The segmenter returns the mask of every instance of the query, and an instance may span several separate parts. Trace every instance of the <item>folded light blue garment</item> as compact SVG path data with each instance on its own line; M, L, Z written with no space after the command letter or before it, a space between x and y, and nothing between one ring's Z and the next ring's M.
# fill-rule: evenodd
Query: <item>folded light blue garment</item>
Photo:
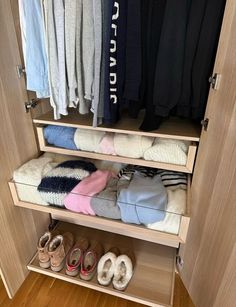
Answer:
M166 190L159 175L157 175L152 178L143 176L142 174L136 172L128 188L121 190L118 199L117 203L121 211L121 217L122 221L127 223L142 224L152 223L163 220L165 217L166 213L165 211L168 199Z
M48 125L48 126L44 128L44 137L47 141L48 143L58 147L66 148L67 149L78 150L74 142L74 136L76 129L74 128L68 127L64 127L52 125Z

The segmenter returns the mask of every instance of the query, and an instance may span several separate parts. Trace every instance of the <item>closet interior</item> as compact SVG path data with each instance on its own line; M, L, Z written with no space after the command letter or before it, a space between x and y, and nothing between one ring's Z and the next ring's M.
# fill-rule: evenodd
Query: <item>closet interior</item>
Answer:
M224 9L225 1L194 1L153 1L149 0L87 1L91 7L85 7L85 1L73 1L83 6L75 9L86 14L89 21L97 22L95 33L80 19L80 26L86 27L80 48L89 50L86 59L79 52L83 65L88 68L89 60L93 59L93 83L90 94L80 90L86 87L87 75L83 76L83 69L74 63L77 70L76 91L70 89L71 71L61 72L62 67L68 67L68 54L64 56L63 65L54 63L52 40L59 28L52 29L50 14L57 9L57 18L61 16L60 8L64 13L64 20L64 28L69 25L66 14L66 5L69 1L58 1L65 6L52 8L53 2L44 0L41 13L44 19L45 49L44 59L48 59L48 91L40 91L29 85L30 77L27 73L27 66L31 65L28 52L29 42L23 40L24 57L26 64L26 89L36 92L36 107L29 105L38 148L38 155L24 163L15 170L9 184L12 197L15 206L34 211L49 214L52 224L57 219L56 228L62 233L69 231L76 237L82 235L90 240L94 239L100 242L106 250L116 245L122 252L131 249L136 258L133 276L125 291L115 290L111 284L107 287L99 285L95 276L90 282L66 275L64 267L59 273L40 267L37 252L32 257L31 261L27 264L28 271L33 271L150 306L172 306L175 273L179 268L179 250L186 242L191 216L191 187L201 134L208 129L204 116L210 84L208 80L212 73ZM56 184L55 176L63 178L62 174L53 175L56 169L69 161L91 163L94 170L77 182L77 184L98 171L112 173L103 188L96 192L88 192L69 190L64 190L65 183ZM127 186L120 193L115 187L115 198L100 193L106 190L108 183L116 177L119 183L126 173L131 174L130 187L136 175L150 180L149 186L158 175L165 190L165 205L159 205L160 196L154 193L153 199L138 200L138 196L129 202ZM93 210L87 213L83 205L72 209L64 200L68 195L75 198L77 202L87 202ZM111 78L112 73L119 82L114 86L117 93L115 104L108 96L113 93ZM66 97L67 90L69 96L62 112L58 111L62 93ZM101 143L107 136L112 140L112 150L107 150L107 142L102 149ZM42 186L51 175L55 183L50 187ZM57 41L59 48L65 48L62 44L67 42L63 31L64 39ZM117 67L113 67L108 60L112 55L117 63ZM92 20L92 10L104 13ZM111 39L117 48L113 55L110 48ZM91 52L91 41L97 45L100 34L100 50L95 44ZM119 211L119 216L113 217L109 210ZM66 177L73 178L74 165ZM104 204L106 213L97 213ZM121 193L127 193L127 198L120 199ZM56 80L51 69L56 66ZM209 28L210 19L217 23ZM74 13L69 22L73 28ZM103 30L108 24L111 28L108 32ZM101 111L101 96L105 108ZM72 15L73 8L68 6L68 11ZM109 15L115 23L114 27L109 19ZM100 71L96 70L99 58ZM84 80L84 84L79 84L80 77ZM63 198L59 202L55 201L58 196ZM70 48L70 57L75 56ZM56 99L56 91L61 92ZM21 36L24 28L21 23ZM151 143L145 146L144 140ZM79 96L71 98L76 92ZM178 198L173 197L180 191ZM68 86L64 92L62 86ZM152 202L158 198L157 204Z

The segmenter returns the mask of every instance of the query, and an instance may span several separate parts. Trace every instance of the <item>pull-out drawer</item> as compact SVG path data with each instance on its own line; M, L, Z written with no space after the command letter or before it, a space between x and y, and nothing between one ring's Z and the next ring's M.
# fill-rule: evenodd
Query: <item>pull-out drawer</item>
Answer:
M134 273L132 278L125 291L121 291L115 290L112 286L112 284L107 287L102 286L98 284L96 276L90 281L81 280L79 276L73 277L66 275L65 268L61 271L57 273L52 271L51 269L44 269L39 266L39 264L37 252L27 267L29 270L44 274L56 278L79 285L103 292L126 299L144 304L150 306L172 306L173 302L174 283L175 275L175 269L176 249L169 247L156 244L111 233L92 229L67 223L59 223L58 230L62 234L68 231L73 234L75 239L78 235L86 237L89 241L96 240L100 242L103 246L105 251L107 251L112 247L118 247L122 255L130 251L135 255Z
M112 232L123 235L169 246L177 248L180 243L184 243L187 235L190 218L190 205L189 201L190 187L190 177L188 181L187 200L187 204L185 204L185 214L181 214L166 211L154 212L154 214L164 214L164 218L161 222L149 227L122 222L121 220L110 219L97 216L93 216L70 211L69 210L48 205L37 204L30 201L33 194L34 201L37 193L37 187L30 185L12 181L9 184L14 203L16 206L48 213L57 219L68 222L72 222L79 225L87 226L91 228ZM40 196L37 196L38 201Z
M194 163L197 150L197 144L199 140L200 131L199 127L187 121L175 119L171 119L163 124L158 130L150 132L143 132L138 129L141 119L137 120L133 120L129 118L124 118L117 124L113 127L108 127L100 126L96 128L92 128L90 116L82 116L76 113L72 113L58 121L54 121L53 118L52 113L48 113L34 120L37 126L37 131L40 149L41 151L57 153L70 155L94 159L138 165L182 172L191 173L193 172ZM127 150L119 150L120 152L116 155L110 154L106 154L99 152L92 152L81 149L77 150L71 147L67 148L58 147L48 143L44 136L44 128L48 125L54 125L62 127L78 128L80 132L85 129L91 133L95 132L103 132L118 133L119 135L142 136L154 139L156 138L165 139L165 142L174 141L180 141L185 142L187 147L187 153L182 152L174 154L174 147L164 145L163 151L157 153L156 148L151 151L146 157L144 147L143 157L137 158L132 155L126 156L122 152L127 152ZM131 146L130 150L136 151L136 148L127 141L125 146ZM174 158L170 158L170 155L165 150L169 150ZM167 155L169 159L162 158ZM118 144L123 143L119 140ZM154 149L153 145L149 145Z

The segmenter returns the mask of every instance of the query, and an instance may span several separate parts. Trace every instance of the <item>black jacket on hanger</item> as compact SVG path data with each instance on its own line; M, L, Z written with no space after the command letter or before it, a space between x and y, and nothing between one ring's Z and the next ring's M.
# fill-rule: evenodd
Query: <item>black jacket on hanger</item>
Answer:
M125 47L126 51L126 59L125 63L126 69L125 77L124 92L123 96L126 100L130 101L140 101L140 89L142 74L142 60L141 37L141 0L127 0L127 26Z
M189 3L190 0L181 0L175 1L171 0L167 0L160 41L159 45L159 49L157 57L154 86L153 101L155 108L155 114L164 117L169 115L171 110L177 105L181 94L183 66L184 61L185 43L186 32L188 19Z
M153 103L154 83L155 76L156 72L156 61L159 50L159 44L162 30L163 20L165 12L166 4L166 0L148 0L150 1L143 0L142 3L143 6L142 11L142 54L143 68L141 92L142 100L142 105L144 105L146 110L144 119L140 129L146 131L150 131L158 128L162 121L162 117L155 115L155 107Z

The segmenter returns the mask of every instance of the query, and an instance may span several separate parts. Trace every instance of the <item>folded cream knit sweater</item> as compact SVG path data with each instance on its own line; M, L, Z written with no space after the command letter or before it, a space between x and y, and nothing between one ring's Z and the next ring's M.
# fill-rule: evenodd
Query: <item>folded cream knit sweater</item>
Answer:
M147 160L155 161L164 163L168 163L182 165L186 165L187 161L187 156L188 148L190 143L185 141L169 139L161 138L156 138L154 142L153 146L147 149L144 154L144 159Z

